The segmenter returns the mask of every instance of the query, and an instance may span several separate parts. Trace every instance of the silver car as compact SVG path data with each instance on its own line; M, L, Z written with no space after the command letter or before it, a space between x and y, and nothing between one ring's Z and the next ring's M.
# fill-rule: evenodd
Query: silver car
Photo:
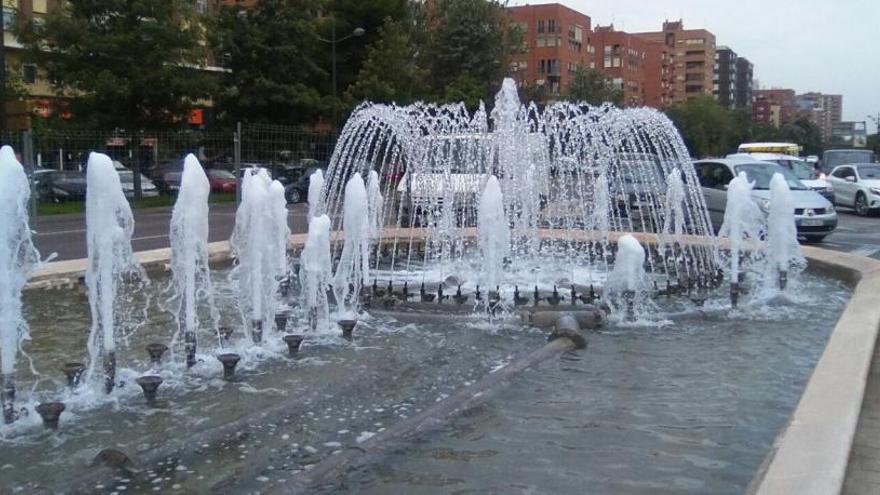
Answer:
M752 197L766 215L769 208L770 193L769 188L770 180L777 172L786 179L795 203L795 217L798 234L807 241L818 242L834 231L837 225L837 214L831 202L806 186L789 170L773 163L727 158L729 159L710 159L693 162L702 189L713 226L717 231L723 222L727 199L727 188L730 181L741 172L745 172L749 181L754 183Z

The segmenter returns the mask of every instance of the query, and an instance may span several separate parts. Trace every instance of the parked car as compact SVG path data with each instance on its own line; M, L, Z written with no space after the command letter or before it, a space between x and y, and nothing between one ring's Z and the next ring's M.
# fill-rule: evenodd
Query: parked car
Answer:
M874 163L863 163L865 164L842 165L834 168L829 177L834 187L835 196L834 200L835 204L853 207L858 215L865 216L880 209L880 164Z
M234 174L228 170L218 169L209 169L206 172L211 188L212 192L225 192L223 193L235 192L237 188L237 180Z
M172 160L160 164L153 168L150 173L150 178L156 186L159 191L166 193L175 193L179 190L181 177L183 168L183 160Z
M314 167L305 170L296 181L291 182L285 185L285 197L288 203L294 204L307 201L310 178L313 173L318 170L322 170L322 172L326 172L326 170L322 168Z
M811 164L794 156L782 154L766 153L749 153L745 154L728 155L728 158L752 159L760 161L765 161L775 163L791 171L802 183L818 193L830 201L834 202L834 192L832 184L827 179L826 174L818 172Z
M659 157L650 153L623 153L617 156L620 164L614 173L620 177L612 177L608 184L612 187L611 192L616 199L618 209L623 216L634 213L640 209L656 209L662 204L666 186L666 180Z
M44 199L41 194L42 194L42 188L41 184L47 180L49 174L50 174L56 170L51 169L41 168L36 168L33 172L32 178L33 182L33 187L34 195L35 199L39 201Z
M114 160L113 163L115 169L119 175L124 194L127 198L131 198L135 196L134 179L134 173L118 160ZM142 197L155 197L159 194L158 189L154 183L141 173L140 177Z
M85 173L78 171L68 171L50 170L42 173L41 171L39 181L36 185L38 195L41 200L46 201L60 202L71 200L84 200L86 193L86 178Z
M876 161L873 151L864 149L833 149L824 151L821 163L822 171L828 173L836 167L840 165L847 165L865 163L872 163Z
M749 181L754 183L752 198L766 215L769 209L770 197L769 187L771 179L777 172L784 177L791 191L795 205L795 218L798 234L808 241L819 242L834 231L838 223L837 214L832 203L805 185L789 170L773 163L733 158L700 160L693 163L709 211L711 222L717 232L723 223L727 200L727 188L731 180L741 172L745 172Z

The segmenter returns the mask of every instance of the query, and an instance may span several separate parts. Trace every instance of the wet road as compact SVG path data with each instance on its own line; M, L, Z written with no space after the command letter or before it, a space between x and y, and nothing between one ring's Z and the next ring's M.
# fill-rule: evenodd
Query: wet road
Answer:
M40 216L31 225L37 233L35 238L37 246L43 258L53 253L57 253L56 260L85 258L87 254L85 230L85 216L81 214L67 214ZM135 251L141 251L169 247L168 233L171 216L171 208L134 209L135 227L132 244ZM211 242L228 240L232 233L235 217L235 205L231 203L220 203L210 205L209 234ZM307 205L303 203L289 206L290 215L289 224L294 233L307 232L307 224L305 218L307 214Z
M82 258L86 257L85 218L83 214L39 216L33 224L37 246L44 257L54 252L58 260ZM841 208L839 212L839 225L837 230L818 246L834 250L853 253L880 259L880 216L864 217L857 216L847 209ZM135 209L135 232L133 238L133 247L137 251L169 247L168 232L171 213L171 208ZM211 204L210 215L210 241L228 240L233 230L235 213L233 204L229 203ZM295 233L307 232L307 204L289 205L291 230Z

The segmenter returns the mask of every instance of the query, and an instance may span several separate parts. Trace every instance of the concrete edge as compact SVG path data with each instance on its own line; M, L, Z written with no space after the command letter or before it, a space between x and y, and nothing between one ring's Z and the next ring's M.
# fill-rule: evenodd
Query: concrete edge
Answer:
M802 250L811 268L833 278L839 279L854 287L852 296L834 329L796 407L749 486L748 492L763 495L841 493L850 453L856 432L880 321L880 308L874 295L880 292L880 261L846 253L834 252L811 246L803 246ZM47 263L40 267L28 283L28 288L61 288L78 285L86 270L87 259ZM137 257L147 271L167 270L171 250L166 248L136 253ZM212 263L230 261L233 256L228 241L210 243L209 250ZM289 240L289 248L298 249L304 245L306 234L295 234ZM421 229L408 229L407 233L399 238L417 242L422 236ZM559 232L547 229L540 232L541 238L562 237ZM657 236L638 234L639 241L650 244L657 241ZM396 229L387 229L381 237L389 239L399 236ZM686 242L718 245L708 239L690 239ZM588 232L577 236L581 240L593 239ZM614 240L622 234L615 234L610 240Z

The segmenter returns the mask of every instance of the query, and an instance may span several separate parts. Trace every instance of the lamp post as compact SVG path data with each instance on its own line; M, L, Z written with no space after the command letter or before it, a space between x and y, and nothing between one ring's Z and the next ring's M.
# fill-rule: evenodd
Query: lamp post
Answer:
M365 29L358 27L354 29L351 33L337 40L336 35L335 18L332 18L331 31L331 38L327 39L319 36L317 38L321 41L331 45L331 72L332 84L333 106L333 125L335 126L337 122L337 108L336 104L337 94L337 73L336 50L336 45L353 37L362 37L365 33Z

